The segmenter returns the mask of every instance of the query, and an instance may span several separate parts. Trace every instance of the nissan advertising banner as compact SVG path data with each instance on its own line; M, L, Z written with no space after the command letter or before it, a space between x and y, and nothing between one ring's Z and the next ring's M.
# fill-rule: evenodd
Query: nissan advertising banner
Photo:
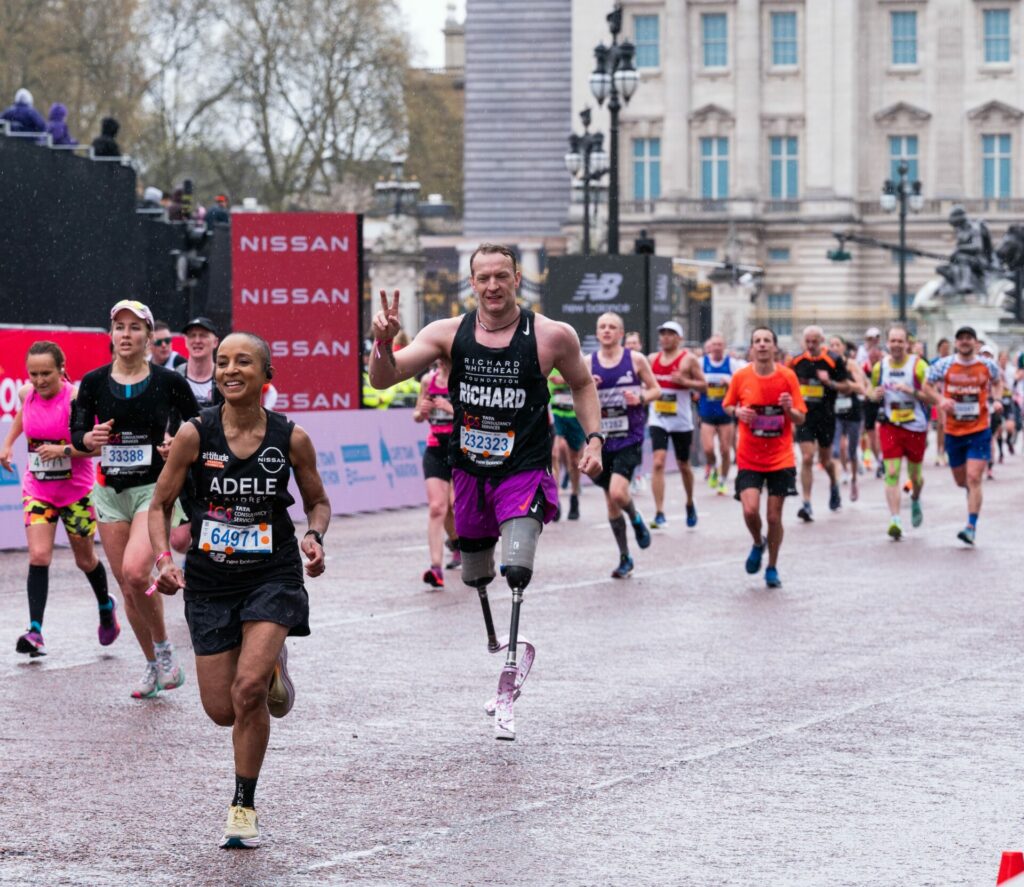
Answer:
M549 272L543 302L544 311L547 316L570 324L579 334L584 354L598 349L595 333L597 317L606 312L615 312L623 317L626 331L637 330L641 333L646 351L656 350L654 335L659 324L674 317L671 295L671 259L641 255L599 255L590 257L576 256L553 257L549 261Z
M280 394L275 409L285 412L355 409L360 405L361 375L361 335L362 217L355 214L317 213L240 213L232 216L232 281L233 329L255 332L270 343L275 373L273 383Z

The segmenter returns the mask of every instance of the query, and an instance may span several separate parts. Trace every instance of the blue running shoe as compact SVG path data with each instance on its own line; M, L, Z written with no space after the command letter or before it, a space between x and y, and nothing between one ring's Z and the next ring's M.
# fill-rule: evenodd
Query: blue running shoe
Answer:
M650 529L660 529L664 527L667 521L663 512L657 512L654 519L650 524Z
M623 555L617 568L611 574L611 578L622 579L627 578L632 572L634 568L634 563L631 557Z
M637 512L635 520L633 522L633 526L637 543L641 549L647 549L651 544L651 535L641 514Z
M783 586L776 567L770 566L765 569L765 580L767 587L774 588L780 588Z
M763 538L761 544L752 546L751 551L746 561L745 567L747 574L754 574L758 573L761 567L762 559L767 540Z
M691 528L696 526L698 521L697 513L695 505L689 504L686 507L686 525Z
M973 546L975 543L975 528L969 524L956 535L958 539L965 543Z

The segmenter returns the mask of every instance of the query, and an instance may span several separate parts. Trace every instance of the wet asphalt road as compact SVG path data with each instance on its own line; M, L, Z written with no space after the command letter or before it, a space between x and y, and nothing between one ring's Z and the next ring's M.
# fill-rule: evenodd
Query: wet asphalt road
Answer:
M598 489L585 490L582 521L549 526L523 610L522 632L538 645L538 659L517 711L518 741L496 743L482 704L492 694L502 662L487 653L477 597L450 572L447 590L430 593L419 582L426 563L422 509L335 520L330 532L328 574L310 584L313 636L289 641L298 701L289 718L275 724L257 799L265 845L257 851L230 853L216 849L233 786L229 733L204 719L189 657L187 686L146 702L128 698L142 661L128 627L108 653L97 646L92 597L65 550L55 559L45 631L50 656L30 662L12 651L25 622L24 552L0 553L2 719L0 723L0 884L27 884L694 885L973 885L994 883L1001 850L1024 845L1020 729L1024 712L1019 565L1024 458L1016 457L988 484L976 550L966 550L953 538L963 519L963 499L944 470L928 467L924 526L897 544L887 540L881 481L864 480L860 501L829 515L819 473L814 525L797 525L795 501L787 504L788 533L779 565L785 588L772 592L742 571L748 547L737 502L698 488L699 526L686 529L677 478L670 481L669 521L626 582L609 579L615 559ZM172 638L181 651L190 650L179 597L168 605ZM499 626L507 625L508 593L500 581L492 589ZM650 494L637 497L650 518Z

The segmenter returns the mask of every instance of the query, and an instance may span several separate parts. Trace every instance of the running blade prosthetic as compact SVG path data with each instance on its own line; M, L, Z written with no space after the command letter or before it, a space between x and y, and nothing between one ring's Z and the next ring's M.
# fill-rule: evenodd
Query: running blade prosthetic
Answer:
M516 677L513 701L517 700L521 694L523 685L532 667L535 657L535 648L532 643L520 636L517 642L517 648L518 660L516 670ZM491 698L485 705L485 711L487 715L494 716L497 704L497 698ZM507 649L508 639L506 636L494 652Z
M516 693L516 679L519 671L516 666L505 665L502 670L499 680L495 704L495 736L496 740L514 741L515 737L514 708L514 701Z

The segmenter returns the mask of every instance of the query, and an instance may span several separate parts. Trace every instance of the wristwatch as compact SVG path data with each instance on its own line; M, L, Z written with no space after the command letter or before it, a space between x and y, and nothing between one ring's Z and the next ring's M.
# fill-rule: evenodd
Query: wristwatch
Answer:
M606 441L606 438L604 434L595 431L590 433L586 435L586 443L589 443L592 438L597 438L600 442L603 448Z
M72 447L69 445L65 445L63 449L63 453L65 457L70 457L72 453Z
M312 535L320 546L323 547L323 537L321 533L312 529L308 529L303 537Z

